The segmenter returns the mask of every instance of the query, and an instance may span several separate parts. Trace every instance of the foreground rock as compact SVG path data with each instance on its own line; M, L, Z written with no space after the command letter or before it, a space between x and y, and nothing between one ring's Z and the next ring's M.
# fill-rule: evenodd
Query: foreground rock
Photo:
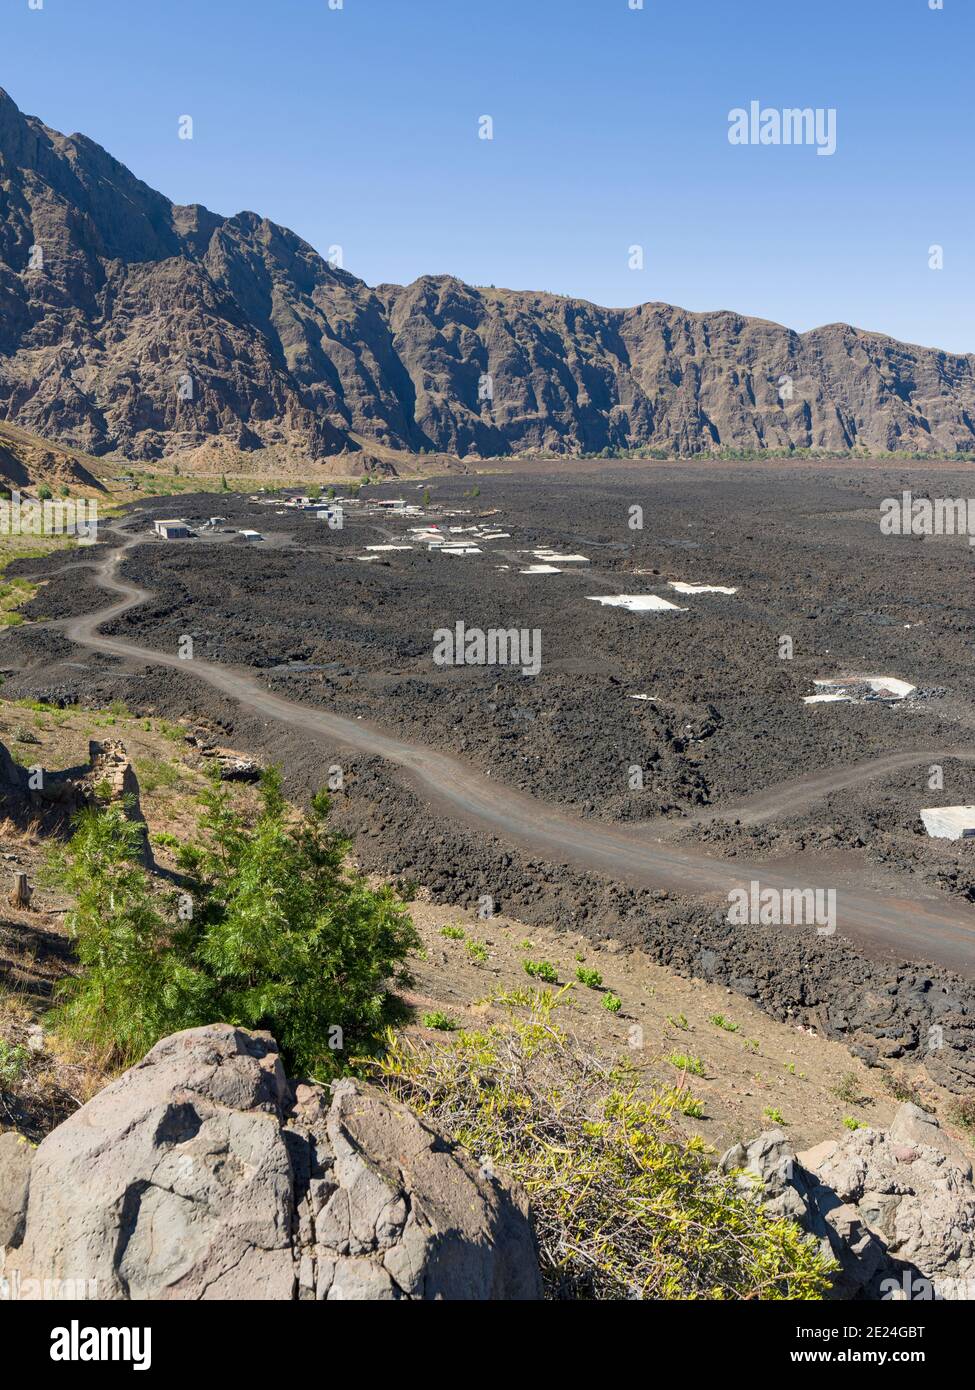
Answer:
M29 1175L34 1151L26 1139L13 1130L0 1134L0 1248L19 1244L22 1238L28 1197Z
M538 1264L524 1194L481 1171L477 1164L406 1110L367 1087L345 1081L329 1091L314 1085L291 1088L270 1035L216 1025L172 1035L49 1135L34 1154L22 1247L7 1254L5 1274L26 1281L95 1281L97 1299L259 1299L264 1300L533 1299L542 1297Z
M758 1181L769 1211L798 1221L840 1264L833 1291L837 1298L965 1300L975 1297L975 1189L971 1164L965 1152L941 1129L935 1119L910 1103L901 1106L887 1132L864 1128L796 1155L782 1130L767 1131L747 1145L737 1144L721 1158L724 1171L742 1170L745 1185Z

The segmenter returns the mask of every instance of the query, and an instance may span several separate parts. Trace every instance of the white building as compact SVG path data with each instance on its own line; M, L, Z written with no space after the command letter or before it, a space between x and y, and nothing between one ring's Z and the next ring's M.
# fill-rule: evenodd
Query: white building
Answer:
M188 538L194 534L188 525L180 519L160 519L153 522L154 533L165 539Z

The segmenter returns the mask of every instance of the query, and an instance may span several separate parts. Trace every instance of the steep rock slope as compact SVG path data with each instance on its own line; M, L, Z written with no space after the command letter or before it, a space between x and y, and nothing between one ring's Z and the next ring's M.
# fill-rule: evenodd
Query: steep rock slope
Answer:
M543 293L473 288L450 276L425 276L409 286L369 286L326 261L297 235L249 211L226 219L199 206L174 206L83 135L62 136L21 111L0 90L0 419L97 456L117 450L137 459L196 449L208 441L243 450L282 445L311 460L364 446L485 456L543 448L565 453L650 445L688 454L718 447L961 450L975 447L975 358L918 348L841 324L802 333L728 312L694 314L660 303L619 310Z

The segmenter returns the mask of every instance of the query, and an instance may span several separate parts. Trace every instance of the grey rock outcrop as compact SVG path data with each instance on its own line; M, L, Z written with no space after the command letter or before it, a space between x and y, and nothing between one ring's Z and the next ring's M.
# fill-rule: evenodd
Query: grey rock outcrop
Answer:
M29 1180L34 1150L28 1141L14 1130L0 1134L0 1247L16 1247L22 1241L28 1198Z
M841 1266L834 1282L835 1298L968 1300L975 1297L975 1192L971 1163L965 1151L942 1130L935 1119L912 1104L902 1105L886 1132L863 1128L796 1155L782 1130L767 1131L747 1145L736 1145L720 1159L724 1171L742 1170L742 1185L758 1186L764 1204L773 1214L794 1218Z
M405 1109L359 1083L291 1088L271 1036L216 1024L172 1035L45 1138L34 1155L23 1245L7 1259L23 1281L95 1281L99 1299L257 1299L261 1300L530 1299L541 1297L540 1273L524 1195L487 1173Z

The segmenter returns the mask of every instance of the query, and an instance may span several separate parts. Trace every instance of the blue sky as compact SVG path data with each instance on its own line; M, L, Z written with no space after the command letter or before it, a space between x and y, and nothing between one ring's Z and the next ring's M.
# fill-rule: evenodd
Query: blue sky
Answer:
M659 299L697 310L730 308L805 329L840 319L926 345L975 352L975 109L975 2L947 0L939 12L925 0L649 0L633 11L628 0L345 0L337 10L326 0L45 0L37 11L24 0L0 0L0 82L22 108L60 130L85 132L175 202L202 202L223 214L250 208L291 227L322 251L340 244L346 268L372 284L449 271L469 281L571 294L618 306ZM765 107L836 108L837 151L829 158L806 146L731 146L728 113L757 99ZM494 118L494 140L476 138L481 115ZM929 246L944 247L944 270L929 269ZM629 247L644 247L644 269L628 269ZM177 139L178 118L194 119L194 139Z

